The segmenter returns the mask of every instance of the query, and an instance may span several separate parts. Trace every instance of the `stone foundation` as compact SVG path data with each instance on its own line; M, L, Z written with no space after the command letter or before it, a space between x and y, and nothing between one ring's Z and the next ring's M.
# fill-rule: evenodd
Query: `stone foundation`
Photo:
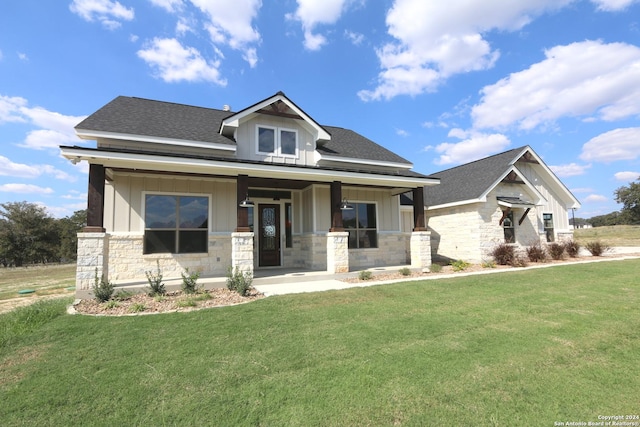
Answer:
M374 267L403 265L407 263L407 247L408 235L405 233L396 233L380 232L378 235L378 248L349 249L349 266L351 270L364 269Z

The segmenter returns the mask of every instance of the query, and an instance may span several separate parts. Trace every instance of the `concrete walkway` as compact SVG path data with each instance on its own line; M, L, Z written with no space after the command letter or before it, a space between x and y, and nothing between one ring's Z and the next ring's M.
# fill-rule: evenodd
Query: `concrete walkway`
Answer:
M601 257L593 257L592 259L577 261L568 261L560 263L553 263L533 264L523 268L485 269L473 272L460 272L447 274L431 273L416 277L406 278L397 278L389 280L375 280L375 276L372 280L364 282L346 282L335 279L330 279L307 281L266 284L258 284L254 283L253 287L262 293L267 296L314 292L373 286L393 283L415 281L431 280L487 274L496 274L508 272L542 268L550 268L558 266L600 262L617 261L631 259L640 259L640 247L618 247L611 250L608 255Z

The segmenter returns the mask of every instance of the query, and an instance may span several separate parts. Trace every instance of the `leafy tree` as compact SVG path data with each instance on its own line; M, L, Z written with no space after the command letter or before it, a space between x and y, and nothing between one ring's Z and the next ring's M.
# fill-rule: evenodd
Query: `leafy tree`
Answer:
M27 263L34 263L59 260L58 250L60 237L60 231L55 219L48 215L44 208L32 203L24 202L9 202L0 204L0 260L5 265L21 266Z
M627 224L640 224L640 177L635 182L631 182L628 187L623 186L614 191L616 202L623 204L623 208L621 209L621 213L629 223Z
M623 214L620 212L615 211L608 214L592 217L589 221L593 227L608 226L626 224L628 223Z
M80 210L75 212L74 212L72 216L63 218L58 220L58 226L60 230L60 244L59 255L62 260L77 260L77 233L81 231L86 225L87 214L86 210Z

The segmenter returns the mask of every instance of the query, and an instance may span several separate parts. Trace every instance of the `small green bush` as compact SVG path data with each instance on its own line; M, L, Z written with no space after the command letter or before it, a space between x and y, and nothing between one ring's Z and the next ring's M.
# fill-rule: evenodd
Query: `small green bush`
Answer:
M594 256L601 256L605 253L610 250L609 246L600 241L593 241L585 244L585 248Z
M372 279L373 276L371 271L365 270L361 271L360 271L358 275L359 280L363 280L364 281Z
M165 286L162 282L163 275L160 269L159 265L159 261L156 261L157 269L156 273L149 271L145 271L146 276L149 284L149 288L148 295L151 296L162 295L166 294Z
M559 260L563 259L564 255L565 248L562 244L554 242L555 243L550 243L548 246L548 250L551 257L555 260Z
M434 273L438 273L442 271L442 267L440 264L432 263L429 270Z
M144 304L140 303L135 303L130 307L130 311L133 313L137 313L145 311L146 308Z
M192 298L196 301L203 301L212 299L214 297L208 292L203 292L194 297Z
M235 291L242 296L246 296L248 292L251 287L253 276L251 272L247 271L243 272L237 266L234 271L231 266L229 268L227 278L227 288L230 290Z
M114 300L110 300L105 303L105 308L110 309L114 308L119 307L120 303L118 301Z
M527 258L532 262L541 262L547 259L547 255L545 250L540 243L541 242L537 242L526 248Z
M451 262L452 267L455 272L463 271L471 265L471 264L463 260L458 260Z
M403 276L410 276L412 273L410 268L406 267L405 267L401 269L400 268L399 273Z
M125 301L131 298L135 293L131 291L125 290L119 290L113 297L114 300L119 301Z
M577 257L580 249L580 244L574 240L570 240L565 243L565 250L569 256L573 258Z
M490 254L499 265L511 265L514 260L516 256L514 246L506 243L501 243L494 247Z
M185 272L181 273L182 279L183 280L182 285L182 291L187 294L193 294L198 292L198 288L197 281L200 275L200 273L196 271L194 272L189 272L189 268L185 268Z
M186 299L181 299L176 301L176 306L180 308L191 307L196 307L197 305L196 301L192 298L184 298Z
M112 283L104 278L104 275L98 278L98 268L95 269L94 283L92 288L94 296L98 302L102 303L108 301L112 296L114 291L114 287Z
M496 268L496 262L493 260L484 260L481 265L484 268Z

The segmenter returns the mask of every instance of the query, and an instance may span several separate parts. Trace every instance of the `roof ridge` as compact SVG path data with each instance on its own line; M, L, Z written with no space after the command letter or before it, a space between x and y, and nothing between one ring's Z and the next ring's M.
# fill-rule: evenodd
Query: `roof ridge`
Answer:
M468 162L450 168L435 172L434 174L444 173L455 169L463 167L467 167L475 163L488 160L495 157L504 155L511 152L515 152L520 151L529 146L527 145L523 146L498 153Z

